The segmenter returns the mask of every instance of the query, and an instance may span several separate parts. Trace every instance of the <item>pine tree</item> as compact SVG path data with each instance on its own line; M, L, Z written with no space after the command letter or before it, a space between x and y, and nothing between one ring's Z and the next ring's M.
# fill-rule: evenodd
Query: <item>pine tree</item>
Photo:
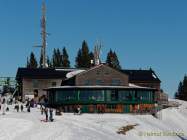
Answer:
M186 100L187 102L187 76L185 75L183 80L184 81L179 83L177 92L175 94L175 98L182 100Z
M47 63L49 68L52 68L53 67L49 57L47 55Z
M46 61L47 65L47 67L50 67L51 69L52 65L52 64L50 60L49 56L47 56L47 61L46 59L47 63ZM43 66L43 55L41 53L40 58L39 65L40 63L39 67L42 68Z
M75 60L75 67L78 68L82 67L81 63L82 65L82 54L81 49L79 49L77 55L76 59Z
M39 67L42 68L43 66L43 57L42 52L40 56Z
M110 48L110 50L107 55L106 63L111 67L117 69L121 69L121 68L117 55L115 51L113 52Z
M52 66L55 67L56 67L57 63L56 50L54 47L52 58Z
M62 51L62 66L65 67L69 68L70 67L70 63L68 54L65 47L64 47Z
M56 67L62 67L62 56L59 48L57 48L56 55L57 59L57 63Z
M182 100L186 100L187 102L187 75L185 75L184 78L183 82L182 95Z
M115 51L114 50L113 56L114 54L114 68L119 69L121 69L120 63L119 62L118 57Z
M31 52L30 57L30 59L27 63L27 67L30 68L37 68L38 65L37 61L33 52Z
M74 65L78 68L90 68L91 66L91 57L94 57L90 55L93 55L93 53L90 53L89 50L87 42L84 40L82 43L82 48L78 50L77 56L75 60L76 65Z
M181 95L183 91L183 83L180 81L179 83L177 92L175 93L175 97L176 99L180 99L181 97Z
M106 63L110 66L112 67L112 55L113 53L111 49L110 50L107 55Z
M82 67L87 68L91 67L90 66L90 61L91 61L89 53L89 49L86 41L84 40L82 44L82 57L81 55L82 59Z
M29 58L27 56L27 61L26 66L28 69L30 65L29 61Z
M57 48L58 49L54 49L52 59L52 63L53 67L62 67L62 56L60 50Z

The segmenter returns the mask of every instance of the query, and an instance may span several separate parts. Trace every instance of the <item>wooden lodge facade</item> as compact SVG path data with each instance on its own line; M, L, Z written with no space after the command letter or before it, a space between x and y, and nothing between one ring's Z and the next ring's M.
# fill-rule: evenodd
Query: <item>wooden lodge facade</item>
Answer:
M160 81L156 74L151 70L123 70L119 71L112 68L105 64L101 64L88 69L82 71L75 69L37 69L19 68L17 74L16 78L19 85L19 91L22 96L23 101L26 94L33 95L34 91L38 90L38 96L47 95L49 102L48 101L49 106L58 107L62 108L66 112L72 112L76 106L80 106L83 112L114 112L118 113L129 112L147 112L153 109L157 100L157 93L160 89ZM71 76L66 76L69 74Z
M156 89L148 87L142 87L129 83L129 76L122 72L114 69L106 65L102 64L77 74L73 76L62 81L62 86L56 87L52 87L47 89L47 93L49 101L49 106L60 107L66 112L72 112L76 106L81 106L82 112L87 112L91 113L98 112L112 112L121 113L125 112L150 111L154 108L155 102L155 93Z

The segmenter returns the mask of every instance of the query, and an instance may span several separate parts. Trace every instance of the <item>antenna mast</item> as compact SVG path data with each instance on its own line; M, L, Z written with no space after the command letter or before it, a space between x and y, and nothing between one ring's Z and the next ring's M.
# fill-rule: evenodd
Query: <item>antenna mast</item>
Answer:
M32 47L40 47L41 49L42 64L42 68L44 68L48 67L48 65L46 59L46 48L47 44L46 41L47 35L49 35L46 31L46 5L44 1L42 3L42 11L41 26L41 30L42 28L41 33L42 41L42 45L36 45Z
M42 45L41 49L42 61L42 67L45 68L46 68L46 38L47 34L46 29L46 5L44 1L43 0L42 7L42 11L41 26L42 30L41 34L42 38Z
M97 41L94 48L94 61L95 65L99 65L100 63L100 57L101 49L102 45L100 41Z

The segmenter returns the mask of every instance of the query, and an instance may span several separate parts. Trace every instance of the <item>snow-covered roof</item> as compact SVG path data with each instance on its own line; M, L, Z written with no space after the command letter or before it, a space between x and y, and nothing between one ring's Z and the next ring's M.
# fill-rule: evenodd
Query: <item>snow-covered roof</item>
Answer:
M139 86L135 84L129 83L129 87L138 88L149 88L151 87L147 87Z
M85 71L86 70L73 70L75 71L68 72L66 75L67 79L71 78Z

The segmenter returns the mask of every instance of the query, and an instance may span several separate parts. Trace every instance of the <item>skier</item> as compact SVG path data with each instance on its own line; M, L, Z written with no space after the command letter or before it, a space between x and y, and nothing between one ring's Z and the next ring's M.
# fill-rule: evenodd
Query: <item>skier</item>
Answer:
M21 108L21 112L23 112L23 107L24 109L22 102L20 108Z
M45 110L46 122L48 121L48 108L46 106Z
M27 112L30 112L30 108L31 106L30 101L28 101L26 107L27 105Z
M16 108L17 112L19 112L19 105L18 103Z
M5 97L3 97L2 102L2 111L3 113L1 114L5 115L6 107L6 101Z
M75 116L78 112L78 110L76 106L74 106L74 114Z
M77 114L80 115L81 114L81 110L79 106L78 106L77 110Z
M9 107L7 107L6 110L7 113L9 111Z
M41 114L42 116L44 112L44 108L42 104L40 108L41 112Z
M53 118L53 110L54 109L50 108L49 113L49 118L52 123L54 119Z
M14 109L18 112L19 112L19 106L18 101L16 101Z

